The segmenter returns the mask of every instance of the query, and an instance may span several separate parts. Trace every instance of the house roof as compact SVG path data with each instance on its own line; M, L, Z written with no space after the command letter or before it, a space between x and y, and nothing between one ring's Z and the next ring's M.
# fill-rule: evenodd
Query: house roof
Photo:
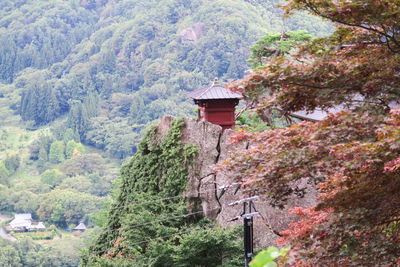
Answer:
M334 114L347 109L343 106L339 105L338 106L331 108L326 111L324 111L320 109L316 109L312 112L302 111L291 113L290 116L304 120L313 121L320 121L327 117L329 113L334 113ZM388 107L392 108L399 107L400 105L399 103L395 102L391 102Z
M31 214L15 214L15 218L9 223L10 226L15 228L18 227L30 227L32 223L32 218Z
M213 83L209 86L198 89L189 93L188 92L188 96L195 100L202 100L221 99L240 99L244 97L240 94L231 92L220 84L216 78Z
M341 111L344 109L336 108L333 108L328 110L328 111L329 112L318 109L317 109L312 112L302 111L291 113L290 116L303 120L314 121L318 121L322 120L330 113L336 113Z
M75 230L86 230L87 229L84 223L82 222L78 224L74 229Z
M32 220L32 215L29 213L25 213L27 214L15 214L15 219L26 220Z
M16 227L30 227L32 223L31 220L17 219L15 219L9 223L10 226L15 228Z
M39 222L36 226L36 228L45 229L46 228L43 222Z

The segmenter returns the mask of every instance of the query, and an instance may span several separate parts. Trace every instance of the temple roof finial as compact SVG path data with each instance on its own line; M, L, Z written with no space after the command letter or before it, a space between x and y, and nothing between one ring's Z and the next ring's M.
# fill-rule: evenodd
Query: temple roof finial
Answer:
M216 85L220 85L219 79L217 77L213 79L213 81L212 86Z

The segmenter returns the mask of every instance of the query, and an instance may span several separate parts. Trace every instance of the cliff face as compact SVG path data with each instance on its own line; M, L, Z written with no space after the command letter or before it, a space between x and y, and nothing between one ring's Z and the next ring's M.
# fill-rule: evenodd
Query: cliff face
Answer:
M231 188L218 200L220 186L231 184L235 182L230 178L229 173L219 173L215 175L212 170L214 165L227 159L232 148L227 143L229 136L233 131L229 130L222 131L222 127L206 122L201 122L191 119L185 119L185 125L183 131L182 143L195 144L199 149L198 155L194 162L189 168L187 187L185 194L188 199L201 199L201 205L206 216L214 220L219 224L224 226L242 224L241 219L233 222L227 222L231 219L241 214L243 207L240 205L233 207L227 205L230 203L248 196L241 190L234 194L235 188ZM305 188L307 192L304 197L300 198L294 196L288 200L287 206L282 209L276 208L269 204L268 196L260 195L260 200L254 203L257 210L262 216L256 217L254 223L255 228L254 233L256 244L263 246L270 245L278 237L277 232L284 230L295 217L288 215L288 211L291 207L302 206L310 206L315 204L316 200L316 190L305 181L293 185L294 187ZM168 116L162 118L158 126L157 131L160 139L168 130L173 118ZM247 144L243 143L241 148L246 149Z

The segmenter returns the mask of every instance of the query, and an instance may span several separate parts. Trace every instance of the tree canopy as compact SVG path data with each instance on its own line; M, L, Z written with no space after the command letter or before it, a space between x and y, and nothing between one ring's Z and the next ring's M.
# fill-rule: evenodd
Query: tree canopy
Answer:
M233 136L232 143L245 141L250 143L248 149L244 151L239 149L219 168L236 174L236 179L244 182L249 190L272 193L275 205L283 205L288 195L297 192L292 183L304 178L315 184L319 191L319 204L315 207L294 209L293 213L300 216L300 220L292 224L290 229L282 233L283 237L280 241L291 245L291 263L303 266L329 265L334 262L344 266L358 266L395 265L400 262L399 245L400 163L400 109L393 107L400 101L399 76L400 57L399 16L400 5L395 1L354 1L291 0L285 7L288 14L296 10L305 10L336 23L337 29L331 36L314 40L298 48L288 55L282 55L269 60L262 68L253 71L243 79L232 84L232 89L242 92L249 100L257 100L259 110L263 112L276 109L286 116L297 111L328 110L332 108L342 111L331 114L319 122L301 122L287 128L256 132L239 131Z

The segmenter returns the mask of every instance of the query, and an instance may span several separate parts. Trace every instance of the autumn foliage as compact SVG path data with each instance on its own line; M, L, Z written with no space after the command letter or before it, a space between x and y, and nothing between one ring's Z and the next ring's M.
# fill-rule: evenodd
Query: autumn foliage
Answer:
M258 132L238 132L232 136L231 142L249 142L248 150L237 149L225 163L219 166L222 170L237 174L236 179L244 182L249 190L271 194L277 207L284 205L288 196L298 192L293 185L295 181L306 179L318 188L320 202L316 207L293 209L293 213L299 216L299 221L290 225L290 229L283 232L279 242L291 245L291 260L287 263L299 266L397 266L400 261L400 109L395 107L400 101L400 2L385 0L348 0L344 1L324 0L292 0L284 7L289 14L295 10L305 10L334 22L338 27L331 37L317 39L297 49L292 54L272 59L264 68L253 71L243 79L232 84L232 89L241 92L250 100L257 102L258 111L277 109L285 115L302 110L312 111L317 108L326 110L339 107L342 111L331 114L320 122L300 122L287 128Z

